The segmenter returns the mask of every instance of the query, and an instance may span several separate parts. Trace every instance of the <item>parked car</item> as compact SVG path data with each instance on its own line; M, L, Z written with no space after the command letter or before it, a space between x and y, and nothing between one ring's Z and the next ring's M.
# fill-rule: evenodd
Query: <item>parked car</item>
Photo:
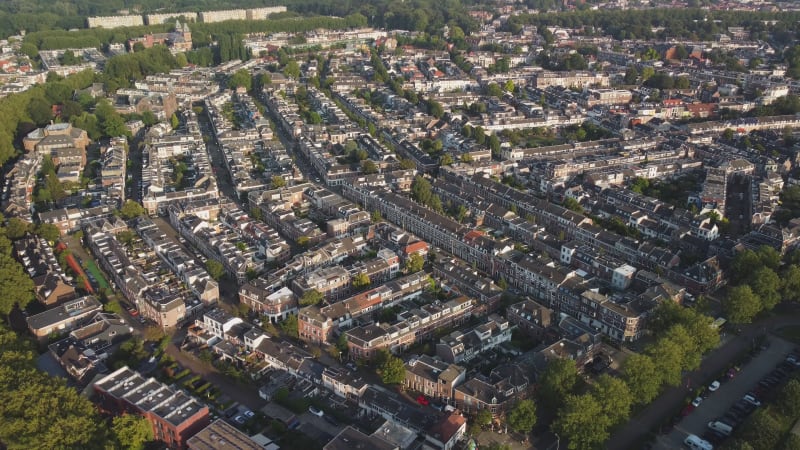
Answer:
M717 391L720 387L720 382L715 380L709 385L708 389L709 391L713 392Z
M702 403L703 399L702 397L697 397L691 402L692 406L697 407Z
M244 425L245 423L245 418L241 415L236 415L233 420L238 424L240 425Z
M243 414L247 419L251 419L256 415L250 410L244 410Z
M319 417L323 417L324 416L324 412L320 410L319 410L313 406L310 406L308 409L309 412Z

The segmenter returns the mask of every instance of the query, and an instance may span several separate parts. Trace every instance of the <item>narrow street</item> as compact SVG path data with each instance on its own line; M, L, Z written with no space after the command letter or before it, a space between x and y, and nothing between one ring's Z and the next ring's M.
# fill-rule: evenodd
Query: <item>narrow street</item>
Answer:
M206 380L210 382L224 394L228 396L233 400L241 404L246 406L253 411L259 410L268 403L258 396L258 390L255 384L251 385L243 385L232 380L228 377L220 373L212 366L199 360L195 356L181 351L175 344L175 339L166 347L166 353L183 367L189 369L195 374L199 375Z
M215 171L214 174L217 180L217 185L221 193L238 204L240 204L240 200L231 182L231 179L225 164L224 155L213 133L213 128L204 107L204 112L197 115L200 126L201 132L204 137L206 148Z

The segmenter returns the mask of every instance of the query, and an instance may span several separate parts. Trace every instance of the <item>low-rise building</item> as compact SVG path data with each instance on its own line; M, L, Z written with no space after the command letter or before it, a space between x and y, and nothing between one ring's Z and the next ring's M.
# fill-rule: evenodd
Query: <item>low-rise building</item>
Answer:
M449 404L453 400L453 389L465 380L466 372L465 368L427 355L421 355L410 359L405 365L405 376L404 385L407 389L421 393L436 400Z
M28 327L31 333L40 341L46 341L49 336L65 333L72 330L88 321L93 315L102 310L102 305L94 296L84 296L64 303L61 305L43 312L27 318Z
M230 448L238 450L265 450L262 446L227 422L222 419L218 419L198 432L187 440L186 444L187 450L222 450Z
M536 338L543 339L545 331L553 325L555 316L552 310L530 299L528 299L510 306L506 310L506 315L510 323L515 325L522 331Z
M173 449L183 450L187 448L187 441L210 424L209 408L183 392L169 387L152 378L147 379L125 366L97 381L93 386L102 409L116 415L129 413L143 416L151 424L154 438Z

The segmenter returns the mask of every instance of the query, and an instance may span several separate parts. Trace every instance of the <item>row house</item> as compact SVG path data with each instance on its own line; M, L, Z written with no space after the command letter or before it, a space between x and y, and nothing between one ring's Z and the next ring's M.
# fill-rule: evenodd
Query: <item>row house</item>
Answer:
M433 264L433 275L442 280L443 284L449 289L459 292L470 297L478 299L481 303L489 306L489 310L493 310L499 303L503 291L489 278L483 276L477 271L455 259L440 259Z
M440 342L436 344L436 355L444 361L451 363L460 363L469 361L483 353L511 340L512 331L514 327L509 325L509 321L495 314L491 314L485 323L466 331L457 330L441 338Z
M351 277L349 272L342 266L337 265L329 267L323 267L306 274L302 274L293 280L291 286L293 291L300 297L308 291L315 290L322 294L326 299L333 300L341 298L349 292L351 288Z
M522 369L514 365L506 365L494 369L488 377L479 374L456 387L454 391L454 401L456 408L467 414L472 414L484 409L489 410L493 416L499 416L509 412L516 402L527 397L530 380Z
M454 388L465 381L467 371L464 367L426 355L422 355L411 358L405 365L405 378L403 383L406 389L420 393L437 401L441 401L445 404L450 404L453 398Z
M272 323L277 323L283 321L290 315L297 314L298 308L297 296L287 287L283 287L278 290L272 290L265 280L260 278L256 278L241 286L239 290L239 297L240 303L247 305L251 311L265 317Z
M37 300L46 307L50 307L72 299L76 297L76 292L72 282L72 278L67 276L59 264L52 248L44 239L31 234L26 234L23 238L16 240L13 245L15 258L23 265L25 271L33 282Z
M581 294L581 313L580 320L599 330L607 336L619 342L630 342L639 339L644 332L646 319L650 311L656 306L656 302L647 298L636 298L630 301L617 303L607 296L588 289Z
M322 374L322 382L323 386L329 389L335 394L346 399L358 399L363 395L369 385L365 380L353 372L326 367Z
M321 307L317 306L310 306L300 309L298 316L298 330L300 339L316 343L331 342L335 333L353 326L355 320L383 308L420 296L423 290L427 285L427 274L419 272L389 282L356 295L345 300Z
M147 379L125 366L97 381L93 386L102 410L118 415L135 414L144 417L152 428L154 439L163 443L171 449L183 450L187 448L187 440L210 424L210 409L182 391L171 388L152 378Z
M547 330L552 327L556 318L553 310L530 299L526 299L521 302L509 306L506 310L506 316L509 322L525 333L537 339L543 339Z
M398 315L400 321L392 325L386 324L372 324L353 328L345 332L347 340L350 357L355 359L360 358L371 359L378 350L384 349L394 352L400 352L417 342L427 338L431 333L440 328L460 325L471 316L474 305L474 300L464 297L460 297L444 303L437 302L408 310Z

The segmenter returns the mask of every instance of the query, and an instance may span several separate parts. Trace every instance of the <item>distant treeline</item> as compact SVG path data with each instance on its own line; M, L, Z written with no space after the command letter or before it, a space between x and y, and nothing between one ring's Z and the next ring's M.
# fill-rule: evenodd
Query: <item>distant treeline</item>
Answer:
M225 34L241 34L261 32L302 32L317 29L340 29L367 26L367 19L358 13L342 18L321 16L311 17L289 18L277 20L243 21L230 21L214 23L196 23L191 25L193 43L195 48L206 47L219 36ZM49 30L30 33L25 36L24 42L33 46L39 50L94 47L101 48L109 44L125 43L128 39L150 33L162 33L171 29L175 24L160 24L158 25L109 29L96 28L71 31L59 30Z
M22 30L33 33L51 30L65 30L85 27L85 17L99 15L115 15L121 10L136 10L136 14L157 11L161 13L174 13L177 17L182 12L195 12L212 10L284 5L289 9L289 13L277 16L282 18L295 13L306 15L343 17L359 13L369 25L389 28L440 33L444 25L456 25L468 32L477 29L477 24L467 13L466 6L473 1L447 0L409 0L401 2L386 0L351 0L346 2L335 0L201 0L174 0L165 7L164 2L157 0L58 0L54 2L42 0L6 0L0 3L0 38L17 34ZM53 48L55 41L48 40L41 49ZM97 40L104 44L110 41L98 35ZM276 31L294 31L288 29Z
M760 40L770 40L779 45L787 45L797 38L795 25L800 18L800 12L711 11L703 9L677 8L641 10L603 10L511 16L506 25L506 30L514 32L524 25L534 25L538 27L554 26L569 28L595 28L598 33L609 34L616 39L682 38L696 40L713 40L716 35L727 32L729 27L744 27ZM767 25L764 21L777 21L776 25Z

